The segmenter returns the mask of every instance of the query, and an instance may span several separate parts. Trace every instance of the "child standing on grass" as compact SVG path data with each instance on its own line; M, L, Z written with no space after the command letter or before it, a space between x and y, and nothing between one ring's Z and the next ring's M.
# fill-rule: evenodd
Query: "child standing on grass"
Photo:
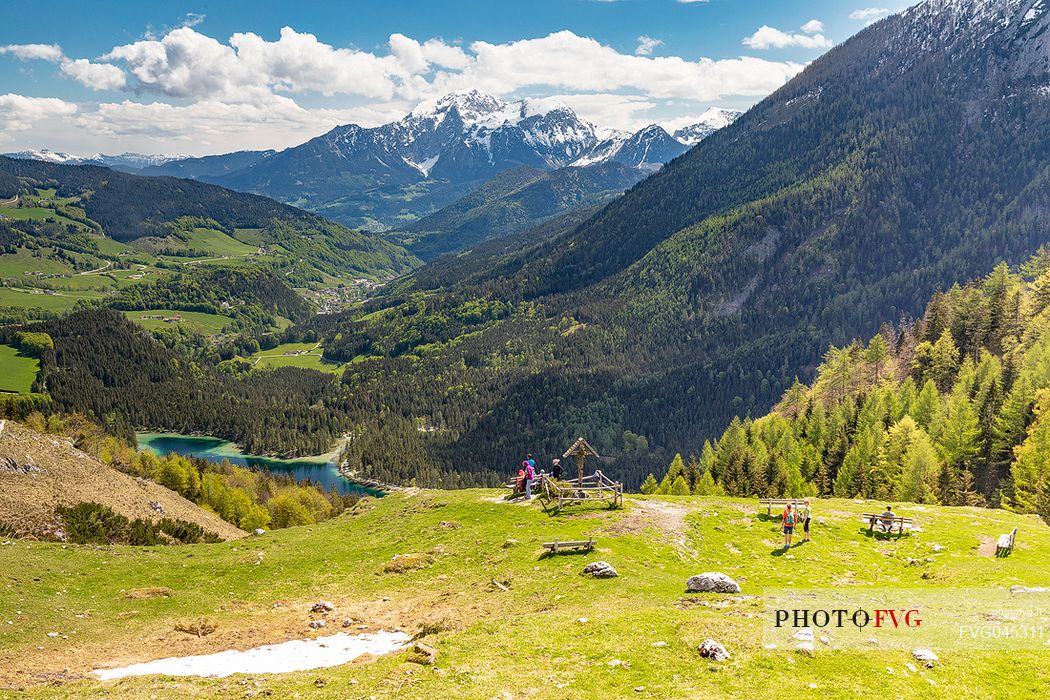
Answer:
M803 533L802 542L810 542L811 509L809 500L805 499L802 506L798 510L798 519L803 525Z
M784 535L784 549L786 550L790 548L794 528L796 520L796 514L793 509L792 504L788 503L782 515L782 520Z

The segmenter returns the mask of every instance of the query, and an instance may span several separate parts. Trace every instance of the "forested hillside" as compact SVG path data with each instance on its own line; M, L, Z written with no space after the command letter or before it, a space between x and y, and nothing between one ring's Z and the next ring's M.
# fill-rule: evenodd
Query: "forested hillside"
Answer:
M609 200L643 179L648 172L610 161L585 167L568 167L549 172L538 168L519 167L503 172L454 203L417 221L403 230L388 234L390 238L424 260L470 248L483 241L513 235L543 220L559 214Z
M1050 271L1050 251L1044 251L1016 274L1001 264L985 279L935 295L919 321L897 328L886 327L867 342L829 348L812 384L794 383L770 414L757 419L734 418L720 439L708 443L686 462L678 455L660 483L659 490L747 496L829 496L954 505L997 505L1050 517ZM646 490L657 490L657 482L650 477Z
M50 188L58 198L76 198L84 225L117 241L132 242L147 238L160 240L151 247L164 249L187 239L187 227L213 226L222 233L233 237L240 229L254 232L244 240L282 253L279 267L303 284L331 277L354 275L387 277L409 271L417 261L400 247L368 234L353 231L324 218L257 195L246 194L195 181L164 177L144 177L93 166L70 166L0 157L0 200L33 195L41 188ZM76 216L63 210L63 217Z
M987 273L998 260L1017 266L1046 241L1050 131L1050 100L1040 86L1050 81L1043 56L1050 52L1050 15L1027 12L1030 2L994 3L931 2L878 23L834 49L760 104L573 229L535 245L467 259L471 274L462 278L444 261L448 275L418 274L427 284L403 284L363 313L326 319L321 331L332 356L368 358L345 377L351 388L399 416L368 432L377 439L368 459L383 469L412 473L420 463L469 471L482 464L513 464L524 451L556 455L570 437L583 433L616 462L606 467L639 484L651 459L667 463L676 450L696 451L734 415L763 414L797 376L810 379L827 346L873 335L881 325L920 314L934 291ZM513 309L510 315L460 327L467 302ZM417 422L436 430L416 431Z
M54 410L85 413L99 418L113 433L132 441L135 427L159 428L188 433L197 431L238 442L250 454L277 454L306 455L326 453L352 425L347 414L348 398L332 375L286 367L240 377L173 352L118 312L102 309L75 313L62 319L34 325L33 329L50 334L55 348L43 353L36 387L51 396ZM0 331L0 341L7 341L11 330Z

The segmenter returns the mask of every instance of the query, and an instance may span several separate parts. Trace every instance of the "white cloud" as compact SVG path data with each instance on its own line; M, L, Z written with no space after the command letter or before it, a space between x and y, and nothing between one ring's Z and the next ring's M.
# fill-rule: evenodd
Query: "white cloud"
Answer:
M24 44L22 45L11 45L0 47L0 54L11 54L23 60L33 59L59 63L62 73L95 90L115 90L124 88L126 84L126 76L119 67L104 63L94 63L86 59L77 59L73 60L66 58L60 46L56 44Z
M742 43L751 48L761 50L777 48L797 47L811 49L829 48L833 45L832 41L821 34L790 34L764 24L752 35L743 39Z
M802 64L790 62L774 62L752 57L714 60L707 58L690 61L676 56L650 57L623 54L591 38L579 36L570 31L560 31L541 38L520 40L502 44L477 41L468 47L473 55L470 65L458 72L439 72L428 85L432 94L441 94L456 89L475 88L499 95L508 95L526 89L550 88L578 92L635 91L651 98L676 98L700 101L718 99L725 95L766 95L802 69Z
M825 27L822 21L815 19L811 19L800 27L802 31L808 34L815 34L823 32Z
M74 79L82 84L95 90L118 90L124 88L126 84L126 74L118 67L110 64L100 63L93 63L86 59L77 59L73 60L63 59L61 63L61 69L64 74Z
M222 41L188 26L181 26L158 36L114 47L98 59L66 58L58 46L18 45L3 48L6 54L40 56L58 63L64 75L96 90L125 90L130 99L80 107L74 130L32 131L43 138L29 145L84 151L116 148L204 153L244 148L282 147L299 143L338 124L352 122L370 126L400 118L416 104L454 90L477 89L502 97L556 95L583 116L603 126L630 128L693 114L706 102L766 96L803 69L803 64L746 56L718 59L651 55L660 40L641 35L635 54L622 52L591 38L568 31L502 43L479 41L462 45L436 37L423 41L398 33L390 35L386 48L372 51L329 45L313 35L286 26L273 41L254 33L236 33ZM812 44L828 41L819 34L798 35Z
M231 150L267 147L281 148L301 143L306 139L342 124L353 123L376 125L400 118L410 107L406 104L384 105L383 109L368 107L345 109L305 109L286 96L273 96L267 100L257 103L229 103L208 100L182 106L161 102L143 103L127 100L117 103L103 103L94 111L81 114L76 121L78 127L114 142L125 142L131 138L138 144L154 144L149 150L165 150L164 144L186 145L181 150L200 152L223 152ZM260 134L266 134L265 143L260 143Z
M890 14L893 11L887 8L872 7L855 10L849 14L849 18L854 20L863 21L869 24Z
M22 60L42 60L54 62L58 61L64 56L61 47L56 44L11 44L13 45L0 46L0 54L10 54Z
M182 26L187 27L195 27L201 24L205 19L205 13L188 12L183 21Z
M654 49L664 43L662 40L643 35L638 38L638 45L634 53L639 56L647 56L651 55Z
M0 133L27 130L44 120L69 117L77 112L77 106L57 98L49 98L29 97L21 95L8 93L0 96Z

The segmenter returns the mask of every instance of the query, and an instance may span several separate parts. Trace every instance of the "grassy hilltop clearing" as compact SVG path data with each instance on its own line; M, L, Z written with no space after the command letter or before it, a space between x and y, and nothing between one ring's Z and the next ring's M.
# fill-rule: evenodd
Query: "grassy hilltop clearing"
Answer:
M750 499L629 497L623 510L581 509L548 516L536 505L514 505L492 490L437 491L410 490L363 502L334 520L220 544L149 548L95 547L16 541L2 544L3 571L0 592L0 688L22 689L17 698L114 697L476 698L751 697L767 696L956 698L1029 697L1050 686L1049 650L1021 652L939 650L939 664L909 672L910 650L869 648L835 651L818 646L813 658L793 650L763 648L761 629L763 588L788 586L943 589L1050 585L1050 530L1036 518L980 508L898 505L897 510L916 519L921 530L896 540L872 539L856 516L883 504L849 500L816 500L813 542L775 556L780 531ZM100 682L86 672L169 656L213 652L339 632L343 619L352 619L350 632L401 628L439 651L434 666L413 663L410 651L307 672L219 679L146 677ZM723 571L741 583L742 595L685 593L686 577L706 571ZM599 541L592 554L542 556L541 542L591 536ZM990 539L1019 526L1016 551L1006 559L991 558ZM732 658L718 664L699 657L696 646L709 636L725 644ZM620 577L602 580L579 576L586 562L608 560ZM216 630L203 638L175 630L202 618ZM309 608L320 599L333 602L333 612L313 615ZM327 629L311 631L309 621L327 618Z

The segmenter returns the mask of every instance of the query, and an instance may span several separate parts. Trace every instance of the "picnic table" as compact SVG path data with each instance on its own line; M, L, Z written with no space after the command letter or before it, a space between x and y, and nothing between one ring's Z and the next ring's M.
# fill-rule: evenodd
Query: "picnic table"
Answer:
M914 519L895 515L891 516L880 514L875 514L865 513L860 516L861 520L869 524L869 533L873 532L875 525L879 524L885 532L892 534L895 525L898 529L898 535L902 535L905 527L911 528L914 524Z

